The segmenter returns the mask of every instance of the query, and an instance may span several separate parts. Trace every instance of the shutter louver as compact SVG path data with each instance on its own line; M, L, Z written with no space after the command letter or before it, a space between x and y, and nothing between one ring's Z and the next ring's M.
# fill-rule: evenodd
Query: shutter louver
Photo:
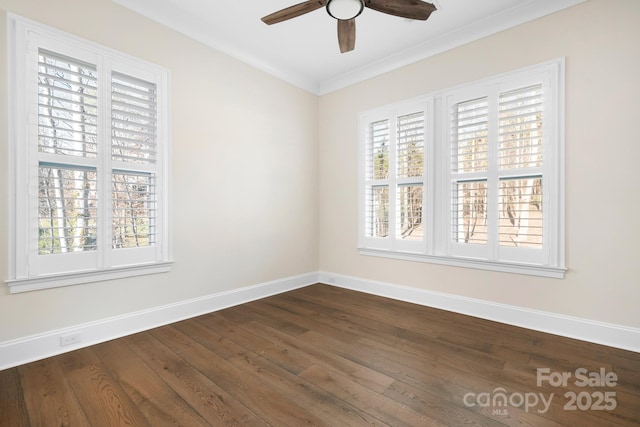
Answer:
M458 173L463 173L483 171L487 171L488 145L488 102L487 98L482 98L456 104L453 111L452 136L452 171Z
M96 171L89 168L60 166L53 164L45 164L41 163L38 169L39 192L38 197L38 229L39 233L38 248L39 254L53 254L96 250L97 240L97 180Z
M424 140L425 128L424 111L397 117L396 134L396 145L397 161L396 174L398 178L403 178L403 183L396 186L396 207L398 214L397 238L411 240L421 240L423 236L423 194L424 158Z
M421 177L424 173L424 111L412 114L398 117L397 124L397 177Z
M399 212L399 227L398 231L400 239L415 240L421 240L424 236L422 219L423 211L423 186L421 183L410 185L398 185L396 193L397 199L397 204Z
M499 117L499 162L501 170L537 167L542 167L542 153L543 149L542 130L543 98L542 85L535 85L500 94Z
M531 177L504 179L500 180L500 200L499 209L500 213L499 236L499 242L501 246L508 246L542 248L543 242L543 218L542 177Z
M95 66L67 57L40 49L38 65L38 148L39 152L69 156L75 156L95 158L97 146L97 74Z
M451 210L452 217L451 222L452 238L454 242L483 245L487 244L487 188L486 173L488 169L489 127L489 103L488 98L484 97L455 104L453 109L452 128L452 138L451 169L452 173ZM479 179L470 178L468 174L477 176L479 172L483 178Z
M118 171L114 171L112 178L112 206L113 238L112 247L115 249L153 246L156 242L156 222L157 210L155 178L153 174Z
M152 164L156 163L157 158L156 141L156 108L157 104L156 93L156 85L148 82L119 73L113 72L111 85L112 124L112 160L131 163Z
M499 99L499 138L498 151L499 167L501 171L509 171L510 177L500 179L499 192L499 245L506 246L541 248L543 244L543 184L542 176L543 148L543 88L541 84L537 84L502 93ZM513 176L518 170L527 175L519 177Z
M388 237L389 233L389 186L373 186L368 188L368 191L366 197L366 219L367 237L377 237L379 238Z
M390 139L390 120L382 120L368 124L367 135L366 153L367 159L365 176L368 182L365 207L366 225L366 236L371 237L387 237L389 233L389 187L388 183L390 164L390 153L389 149Z
M487 200L487 183L485 179L482 181L462 181L454 183L452 194L452 238L454 242L472 244L487 244L487 224L488 217Z
M367 137L367 158L368 158L366 175L368 180L387 179L389 172L389 148L390 128L388 120L375 122L370 124Z

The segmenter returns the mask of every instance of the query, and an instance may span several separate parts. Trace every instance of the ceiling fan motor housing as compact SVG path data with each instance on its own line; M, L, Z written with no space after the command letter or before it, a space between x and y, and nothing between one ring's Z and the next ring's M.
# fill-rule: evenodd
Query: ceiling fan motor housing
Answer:
M336 19L341 20L349 20L354 18L361 14L364 8L364 0L329 0L326 6L326 9L329 15Z

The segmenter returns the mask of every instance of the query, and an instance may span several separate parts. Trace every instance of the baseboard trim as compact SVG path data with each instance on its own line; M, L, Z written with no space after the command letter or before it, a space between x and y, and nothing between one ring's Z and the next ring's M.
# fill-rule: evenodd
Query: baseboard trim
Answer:
M335 286L426 306L463 314L538 331L636 352L640 352L640 329L586 319L574 317L470 298L365 279L326 272L320 272L318 278L320 282Z
M472 316L539 331L632 351L640 353L640 329L574 317L470 298L326 272L314 272L285 278L183 301L71 327L0 343L0 370L6 369L168 324L303 287L319 282L330 285ZM80 333L83 339L77 344L61 347L60 342L61 335Z
M6 369L128 335L248 302L310 285L318 282L318 273L315 272L272 281L174 303L124 315L78 325L68 328L54 330L45 333L0 343L0 370ZM81 333L81 342L62 347L60 343L61 336Z

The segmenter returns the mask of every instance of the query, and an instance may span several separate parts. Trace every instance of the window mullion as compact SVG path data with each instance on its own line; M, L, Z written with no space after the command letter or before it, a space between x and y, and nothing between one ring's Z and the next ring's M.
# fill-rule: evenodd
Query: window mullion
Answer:
M498 144L499 136L499 85L493 85L488 88L488 113L487 180L487 207L488 211L487 222L487 246L488 252L487 256L489 260L498 260L499 202L499 142Z
M397 196L398 192L397 186L398 182L397 175L397 161L398 157L397 152L398 148L397 139L397 124L398 116L397 111L392 111L389 117L389 171L388 176L389 190L389 241L391 250L397 250L398 210Z
M111 205L111 179L112 171L111 148L111 120L110 116L111 106L111 98L110 93L111 89L110 80L112 63L105 58L98 63L99 71L98 86L99 90L98 139L98 155L99 171L98 175L99 179L98 187L99 209L98 231L100 242L98 246L99 256L99 267L103 268L107 268L112 265L111 258L111 224L112 220Z
M433 255L435 250L438 246L438 237L435 232L436 228L436 190L438 172L436 169L436 157L437 153L435 148L436 120L435 114L434 97L429 97L426 103L424 125L424 163L423 176L424 181L423 188L423 218L425 241L425 253L429 255Z
M440 207L437 211L440 215L436 224L440 230L438 234L438 244L436 250L436 254L440 254L448 256L452 255L453 242L452 238L453 230L452 217L453 219L453 207L451 201L452 200L453 188L452 152L454 144L452 130L453 124L452 120L453 108L455 104L452 96L442 98L439 102L442 108L439 123L441 124L440 135L441 139L444 143L435 149L439 154L441 172L439 175L441 179L436 188L440 190L438 200Z
M565 159L564 155L563 124L559 118L563 116L560 111L564 109L564 101L561 76L564 72L563 64L557 64L549 71L548 78L543 84L543 90L545 94L543 111L545 115L544 121L545 131L543 135L543 156L544 160L542 169L543 179L543 202L546 207L546 213L543 218L543 246L545 263L556 266L564 266L564 256L562 248L564 244L563 228L560 224L564 222L564 179L562 173ZM557 95L551 97L552 93Z
M24 109L19 111L26 111L25 129L24 140L29 141L36 141L35 143L21 144L18 159L18 167L26 167L28 188L27 195L28 200L22 206L27 210L16 219L21 223L25 221L23 227L25 239L17 241L25 244L25 248L17 247L17 256L27 255L27 265L18 265L18 275L36 275L40 273L40 267L38 261L38 205L39 189L38 170L39 166L38 139L38 70L39 66L38 61L37 35L31 33L27 36L26 53L28 58L26 68L26 100L20 99L20 102L25 102Z

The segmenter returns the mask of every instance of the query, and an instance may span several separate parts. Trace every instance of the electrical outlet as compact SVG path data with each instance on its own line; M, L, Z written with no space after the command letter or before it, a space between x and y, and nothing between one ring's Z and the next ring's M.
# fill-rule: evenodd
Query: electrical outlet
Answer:
M67 346L75 344L81 342L82 338L81 332L73 332L75 333L71 333L60 336L60 346Z

